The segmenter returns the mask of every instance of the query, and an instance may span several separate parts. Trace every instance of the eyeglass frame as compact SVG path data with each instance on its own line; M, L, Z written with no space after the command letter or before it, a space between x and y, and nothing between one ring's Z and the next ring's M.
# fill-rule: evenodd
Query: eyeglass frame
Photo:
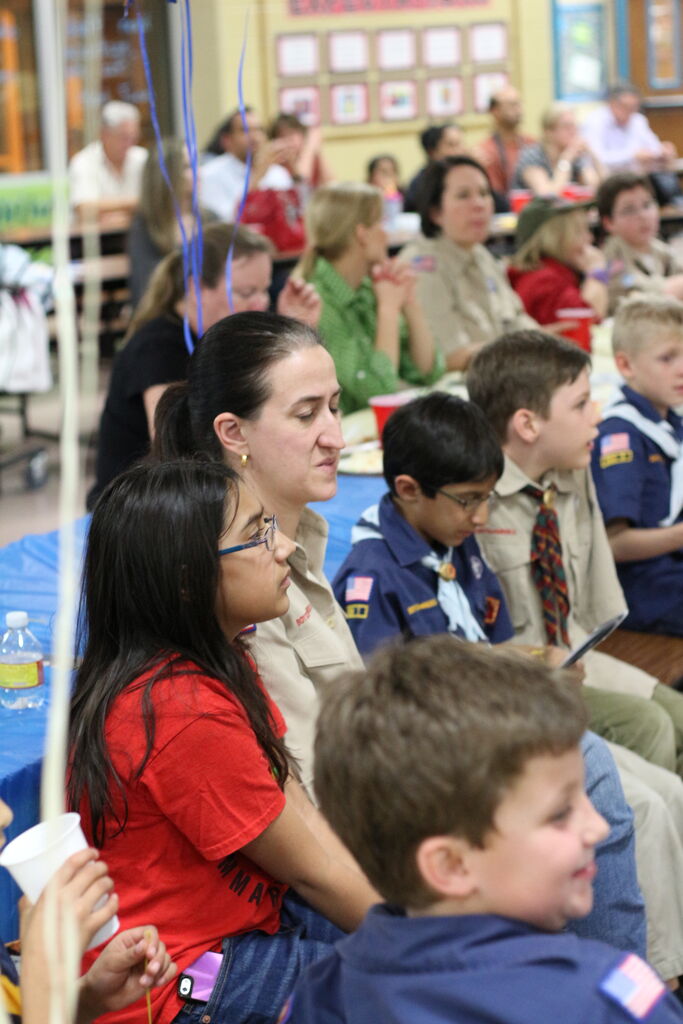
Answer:
M436 493L441 494L457 504L462 508L464 512L473 512L486 502L489 506L495 495L495 491L491 490L485 495L481 497L471 498L465 498L450 493L441 488L435 488Z
M273 516L264 517L264 521L268 524L265 528L263 536L258 539L241 544L218 550L218 557L232 553L256 547L261 545L265 545L267 551L274 551L274 536L279 527L276 516L273 512Z

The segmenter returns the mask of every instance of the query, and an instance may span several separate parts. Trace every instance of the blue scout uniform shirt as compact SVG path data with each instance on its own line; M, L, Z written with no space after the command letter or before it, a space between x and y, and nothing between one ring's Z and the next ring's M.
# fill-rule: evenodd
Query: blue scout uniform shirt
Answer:
M633 424L618 416L609 414L601 423L592 456L592 470L602 514L607 525L614 519L626 519L635 528L657 528L669 512L672 461L652 439L646 436ZM683 635L683 551L666 554L641 561L617 563L617 573L630 609L623 628ZM661 422L661 417L650 401L625 385L620 388L626 401L647 419L657 423ZM677 439L683 441L683 419L670 409L667 418Z
M355 529L370 526L366 532L374 535L355 543L333 580L333 590L347 617L350 628L361 654L368 654L381 643L401 633L406 637L449 632L448 618L437 599L439 576L434 570L421 564L421 560L433 550L397 510L389 494L385 494L378 507L378 525L369 524L367 517L372 510L366 510ZM513 629L500 585L485 561L475 538L471 536L452 552L450 563L469 604L472 613L490 643L504 642L513 636ZM465 638L464 630L458 628L450 631Z
M634 954L621 952L604 944L563 933L547 934L519 921L492 915L406 917L399 909L379 905L372 908L357 931L336 943L333 952L303 972L279 1019L282 1024L468 1024L616 1024L637 1021L664 1024L683 1021L683 1010L651 968Z

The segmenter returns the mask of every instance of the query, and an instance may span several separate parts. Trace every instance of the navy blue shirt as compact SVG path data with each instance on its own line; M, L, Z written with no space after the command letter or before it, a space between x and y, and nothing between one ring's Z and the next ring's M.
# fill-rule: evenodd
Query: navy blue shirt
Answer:
M381 643L400 634L408 637L448 632L448 618L437 601L438 575L420 561L433 550L398 511L389 494L385 494L379 505L379 535L356 542L336 575L333 584L334 593L344 610L359 651L364 655L369 654ZM485 562L475 537L471 536L452 552L451 562L457 580L464 591L474 615L491 644L510 640L514 633L502 590L495 575Z
M633 424L617 416L610 415L599 424L599 435L592 454L592 470L602 514L606 524L618 519L625 519L634 528L655 529L669 513L672 461L653 440L646 436ZM683 635L683 550L644 560L617 563L617 571L630 610L623 628ZM624 385L622 391L627 402L632 405L646 418L656 423L661 422L661 417L650 401ZM678 440L683 440L683 419L670 410L667 417Z
M614 1024L637 1021L664 1024L683 1021L683 1010L652 970L634 954L565 933L547 934L519 921L492 915L406 917L401 910L382 905L373 907L357 931L338 942L332 953L304 971L280 1020L284 1024L492 1024Z

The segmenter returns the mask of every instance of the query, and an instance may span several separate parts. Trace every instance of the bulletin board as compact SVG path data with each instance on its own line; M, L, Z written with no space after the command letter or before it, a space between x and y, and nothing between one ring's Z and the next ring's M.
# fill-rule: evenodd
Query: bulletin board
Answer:
M390 18L372 16L367 12L390 9L382 5L396 0L375 0L361 9L350 0L344 0L344 15L330 13L339 7L339 0L315 0L316 18L301 16L312 11L302 0L282 0L283 16L270 15L271 77L269 92L277 109L294 113L309 127L321 125L339 135L358 133L358 127L415 130L428 121L443 121L485 113L491 93L513 77L514 59L506 0L401 0L399 11ZM270 3L266 8L270 13L276 5Z
M605 11L603 4L560 5L555 1L553 7L553 28L555 59L555 95L558 100L574 102L597 100L603 98L607 89L606 72L607 65Z

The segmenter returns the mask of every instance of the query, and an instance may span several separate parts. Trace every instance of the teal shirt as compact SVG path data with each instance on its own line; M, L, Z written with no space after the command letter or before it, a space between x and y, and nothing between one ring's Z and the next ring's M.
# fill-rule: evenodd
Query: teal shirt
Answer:
M318 329L334 361L338 379L342 388L341 409L344 415L367 406L370 398L376 395L396 392L402 380L414 386L431 384L443 375L445 367L443 357L436 347L432 369L428 374L421 373L415 366L409 354L409 330L404 317L400 316L400 354L398 371L394 368L389 357L374 347L377 319L376 300L370 279L366 277L355 291L336 271L328 261L319 257L309 280L316 288L322 300L322 312Z

